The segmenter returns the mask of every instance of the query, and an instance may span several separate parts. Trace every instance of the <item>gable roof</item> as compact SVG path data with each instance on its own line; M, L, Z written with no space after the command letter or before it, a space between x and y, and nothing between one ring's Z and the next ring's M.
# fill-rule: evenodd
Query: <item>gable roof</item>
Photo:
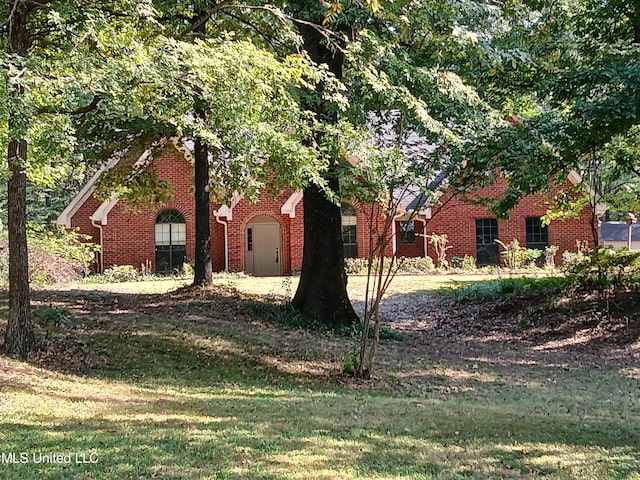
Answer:
M116 165L125 155L119 154L113 157L104 165L100 168L63 211L56 220L56 224L65 228L71 228L71 220L81 207L91 196L95 191L96 184L102 174ZM107 225L107 216L109 212L118 201L117 197L114 192L109 200L103 202L93 214L89 218L93 221L98 221L103 225ZM136 161L134 165L141 165L149 160L151 156L151 149L146 149Z
M100 168L63 211L56 220L56 224L67 228L71 228L71 220L81 207L91 196L95 191L96 184L101 175L106 171L114 167L125 156L121 154L113 157L104 165ZM108 215L119 201L117 196L114 192L110 198L102 203L89 218L93 222L97 222L104 226L108 224ZM190 140L180 140L174 137L170 139L174 147L181 153L187 161L193 163L193 154L194 142ZM233 195L230 205L222 205L219 210L213 212L215 216L223 216L230 220L232 219L232 210L242 198L242 195L236 192ZM148 162L152 159L152 149L148 148L142 153L135 162L135 165L142 165ZM168 139L163 139L158 142L158 146L164 146ZM295 216L295 203L293 206L293 216Z
M96 182L105 171L114 167L120 159L119 157L113 157L97 171L60 214L56 220L56 225L66 228L71 228L71 220L81 207L91 196L94 193Z

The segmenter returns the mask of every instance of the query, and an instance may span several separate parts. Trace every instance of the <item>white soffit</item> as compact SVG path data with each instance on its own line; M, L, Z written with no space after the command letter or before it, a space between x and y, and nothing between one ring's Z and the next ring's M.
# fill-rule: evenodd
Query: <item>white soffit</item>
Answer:
M224 204L217 210L213 212L215 217L226 217L227 221L231 221L233 218L232 212L235 207L240 201L244 196L238 192L234 192L231 200L230 205Z

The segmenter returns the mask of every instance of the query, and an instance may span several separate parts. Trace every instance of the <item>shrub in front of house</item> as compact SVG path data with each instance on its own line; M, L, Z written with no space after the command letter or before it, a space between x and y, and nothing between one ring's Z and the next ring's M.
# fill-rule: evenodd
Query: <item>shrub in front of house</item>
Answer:
M400 257L394 260L399 264L398 274L426 274L433 273L435 270L434 261L429 257ZM367 264L368 262L366 258L345 258L345 270L348 275L367 275ZM393 261L392 259L387 257L385 263Z
M435 266L432 258L427 256L428 257L401 257L397 260L402 263L400 263L399 273L416 274L424 274L433 273L435 270Z
M53 230L48 230L41 226L30 225L28 233L29 265L29 280L31 284L40 285L62 283L78 280L88 275L95 260L95 255L99 248L96 244L87 242L87 237L74 231L67 232L63 229ZM5 232L4 239L0 241L0 283L8 285L8 264L9 250Z

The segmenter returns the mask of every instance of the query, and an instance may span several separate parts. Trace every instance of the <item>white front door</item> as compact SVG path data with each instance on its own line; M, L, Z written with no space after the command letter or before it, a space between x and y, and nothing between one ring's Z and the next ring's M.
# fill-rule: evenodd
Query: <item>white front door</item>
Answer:
M247 272L257 276L274 276L281 275L282 271L282 256L280 240L280 226L275 220L265 220L250 223L247 227Z

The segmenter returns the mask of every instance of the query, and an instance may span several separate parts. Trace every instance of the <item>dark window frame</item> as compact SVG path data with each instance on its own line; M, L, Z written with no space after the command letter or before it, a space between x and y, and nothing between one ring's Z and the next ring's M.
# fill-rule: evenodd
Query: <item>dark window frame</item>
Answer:
M480 218L475 219L476 247L476 263L479 265L499 265L500 261L499 248L495 240L499 239L499 231L497 219L492 217Z
M549 245L549 236L548 225L543 226L541 217L525 217L525 228L526 248L531 249L536 249L544 251Z
M167 209L162 211L158 214L154 223L155 266L156 273L171 273L181 270L186 258L186 224L183 214L174 209ZM169 225L169 244L158 244L158 233L155 229L155 226L160 224L165 225ZM173 235L174 231L173 225L184 225L184 239L174 241Z
M402 243L407 244L411 244L415 242L415 220L411 220L407 221L400 221L400 239Z
M344 256L346 258L358 258L358 248L357 241L358 243L357 224L357 215L355 207L353 205L346 203L341 203L341 227ZM354 219L356 224L348 223L346 226L344 221L345 217L349 219Z

